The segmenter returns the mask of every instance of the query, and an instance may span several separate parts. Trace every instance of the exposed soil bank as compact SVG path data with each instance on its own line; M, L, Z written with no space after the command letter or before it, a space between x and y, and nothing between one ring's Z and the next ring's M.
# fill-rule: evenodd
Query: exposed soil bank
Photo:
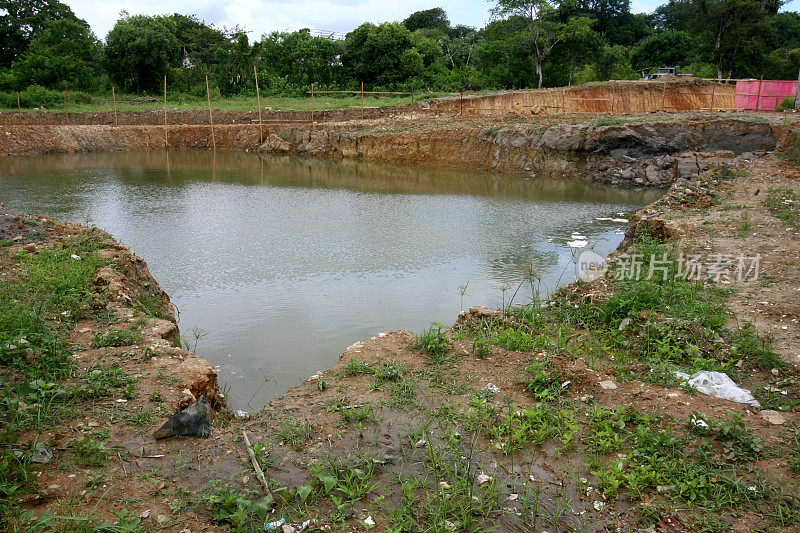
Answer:
M507 122L487 127L485 122L467 119L442 119L401 117L298 126L291 124L265 126L262 131L257 125L228 125L214 127L216 147L223 150L277 152L456 168L469 168L550 177L566 177L620 184L667 187L677 178L696 175L712 164L742 155L759 155L779 148L794 126L753 120L697 117L680 121L623 118L620 124L606 125L590 122L566 123L563 118L534 122ZM91 151L137 150L174 149L210 149L212 145L210 128L201 126L169 126L166 137L163 126L6 126L0 128L0 154L5 155Z

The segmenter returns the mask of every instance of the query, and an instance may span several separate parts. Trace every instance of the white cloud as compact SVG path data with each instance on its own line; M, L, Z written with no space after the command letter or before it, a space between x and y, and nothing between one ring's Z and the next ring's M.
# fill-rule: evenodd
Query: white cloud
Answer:
M121 0L111 3L106 0L61 0L69 5L77 15L89 23L99 38L103 40L118 18L121 11L125 10L132 14L170 14L176 12L186 14L195 14L201 19L219 26L233 27L237 24L249 32L251 39L259 38L261 34L279 30L291 30L308 28L346 33L364 22L399 21L416 11L438 6L446 10L452 24L464 24L481 28L489 21L489 11L495 3L488 0L407 0L403 2L384 0L209 0L175 0L168 2L161 0ZM631 8L634 13L651 12L667 0L632 0ZM800 10L800 0L793 0L784 6L784 10Z
M119 0L110 7L110 3L104 0L62 0L69 5L78 16L86 20L100 38L104 38L119 17L119 13L124 10L132 14L170 14L176 12L186 14L195 14L201 19L220 27L238 25L248 31L251 39L257 38L263 33L279 30L309 28L346 33L364 22L400 21L413 12L439 5L446 10L452 23L481 27L486 24L492 4L486 0L447 0L443 2L434 0L408 0L402 3L384 0L297 0L176 0L166 3L161 0Z

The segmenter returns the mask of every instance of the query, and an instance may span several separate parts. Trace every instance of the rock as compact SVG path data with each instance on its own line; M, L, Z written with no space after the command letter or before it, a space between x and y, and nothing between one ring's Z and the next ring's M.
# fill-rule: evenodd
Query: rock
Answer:
M776 425L781 425L785 424L786 420L782 414L777 411L771 410L764 410L760 412L761 418L770 423Z
M37 247L36 244L32 243L28 243L23 246L22 249L27 252L31 253L35 253L37 251Z
M205 438L210 437L210 421L211 407L206 400L202 395L199 400L192 405L174 415L152 435L156 440L175 436L199 436Z
M611 380L603 380L605 381L600 381L599 384L603 390L613 390L617 389L617 385Z
M264 144L260 146L260 151L265 152L286 152L290 151L291 147L290 143L286 140L274 134L270 134L268 138L265 140Z
M739 155L739 159L746 160L750 160L755 159L756 156L751 152L745 152Z
M685 157L677 159L677 175L682 178L691 177L695 176L699 174L700 170L696 157Z
M148 509L139 514L139 518L143 519L147 519L150 515L150 509Z
M164 514L160 514L156 516L156 521L159 525L163 525L168 522L169 518L165 515Z
M492 383L488 383L485 388L485 390L493 394L499 394L501 393L501 389L496 385Z
M442 481L438 483L438 488L441 490L449 490L452 488L451 487L446 481Z

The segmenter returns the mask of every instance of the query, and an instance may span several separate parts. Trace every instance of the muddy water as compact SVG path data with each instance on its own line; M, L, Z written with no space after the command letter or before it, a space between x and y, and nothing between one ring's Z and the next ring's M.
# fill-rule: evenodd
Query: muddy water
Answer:
M196 349L218 367L234 408L252 410L319 370L331 367L348 345L387 329L409 329L418 333L431 322L453 323L460 309L479 304L498 308L524 278L528 264L542 279L542 292L575 279L574 250L567 244L577 232L604 256L621 241L625 215L656 199L660 192L612 188L566 180L550 181L484 173L233 153L187 152L148 152L54 155L0 160L0 200L11 210L40 213L102 227L146 260L151 271L179 308L181 333ZM531 293L526 284L514 300L523 304Z

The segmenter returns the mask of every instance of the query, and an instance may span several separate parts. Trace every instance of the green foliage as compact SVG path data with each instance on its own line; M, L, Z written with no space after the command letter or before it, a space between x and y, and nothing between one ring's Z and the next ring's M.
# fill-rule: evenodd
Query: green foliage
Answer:
M31 41L20 58L13 63L11 70L14 87L24 87L32 85L40 85L48 87L69 88L84 90L96 89L98 83L101 48L97 40L86 23L73 17L47 22Z
M791 110L795 108L795 97L784 97L781 101L776 107L775 111L780 112Z
M411 344L411 349L420 350L426 353L430 356L432 362L437 364L445 362L452 347L452 344L446 334L446 328L441 324L433 323L431 327L421 335Z
M770 213L791 225L796 227L800 227L800 196L791 189L771 189L764 203L770 212Z
M141 339L137 329L114 329L94 336L91 344L93 348L110 347L129 346L137 344L141 342Z
M180 58L180 44L175 36L176 28L175 22L167 17L150 17L142 15L126 15L119 19L106 38L105 55L105 65L113 80L125 90L140 91L156 91L163 86L163 77L168 72L168 67Z

